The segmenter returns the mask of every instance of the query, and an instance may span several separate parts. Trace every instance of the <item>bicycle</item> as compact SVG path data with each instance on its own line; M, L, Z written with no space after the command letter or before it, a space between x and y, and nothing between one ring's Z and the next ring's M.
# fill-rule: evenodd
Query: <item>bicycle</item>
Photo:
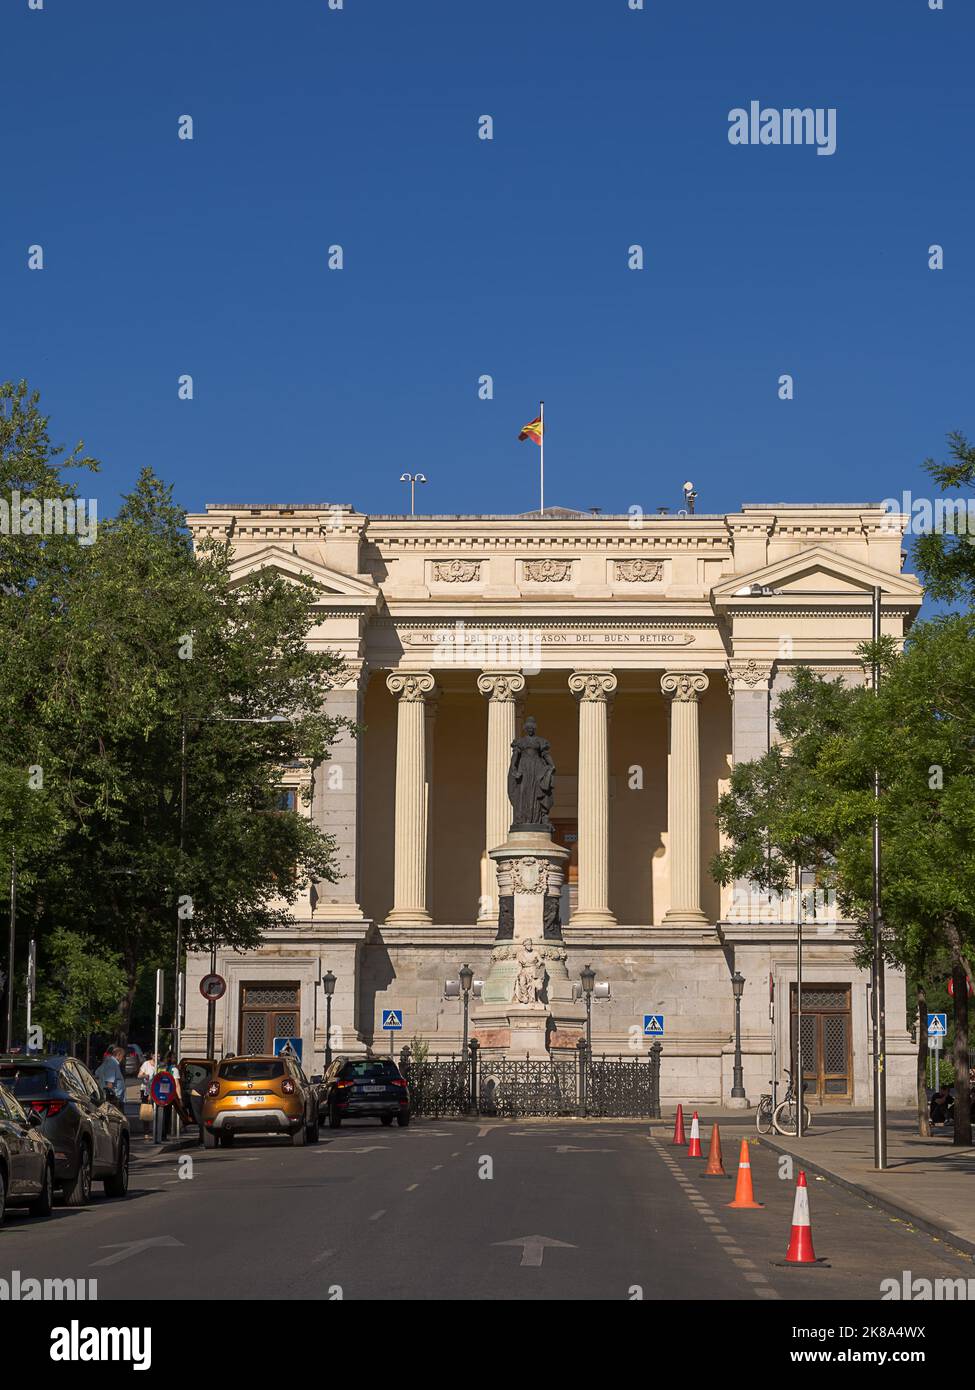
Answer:
M786 1136L796 1136L798 1131L798 1111L792 1073L786 1069L785 1074L788 1079L788 1086L784 1100L776 1107L772 1117L772 1127L780 1134ZM802 1123L803 1133L807 1132L811 1124L811 1115L808 1107L803 1100L802 1109ZM807 1084L803 1082L802 1091L806 1092Z
M774 1117L772 1093L765 1093L760 1098L756 1113L756 1127L760 1134L767 1135L772 1132ZM770 1079L769 1085L773 1084Z

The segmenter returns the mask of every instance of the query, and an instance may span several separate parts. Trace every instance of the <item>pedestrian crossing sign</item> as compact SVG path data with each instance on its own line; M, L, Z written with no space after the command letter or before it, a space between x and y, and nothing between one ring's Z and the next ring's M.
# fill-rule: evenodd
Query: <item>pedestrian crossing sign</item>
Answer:
M383 1009L382 1030L391 1031L401 1030L403 1026L403 1015L401 1009Z
M928 1038L942 1038L946 1035L947 1029L947 1013L930 1013L928 1016Z
M662 1037L664 1034L664 1015L644 1015L643 1035L646 1037Z

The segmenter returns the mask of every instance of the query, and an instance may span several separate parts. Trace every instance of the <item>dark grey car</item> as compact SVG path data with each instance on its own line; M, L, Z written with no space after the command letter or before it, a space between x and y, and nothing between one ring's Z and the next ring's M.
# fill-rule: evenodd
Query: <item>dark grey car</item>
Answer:
M410 1095L408 1085L395 1062L387 1058L360 1058L354 1059L338 1057L326 1071L320 1092L319 1106L326 1114L329 1127L338 1128L344 1119L378 1118L385 1127L391 1125L394 1119L401 1128L410 1124Z
M0 1084L0 1225L2 1225L8 1207L27 1207L31 1214L46 1217L51 1214L54 1188L54 1165L51 1144L41 1133L39 1118L24 1109L9 1090Z
M93 1180L102 1179L106 1196L124 1197L128 1189L130 1142L129 1121L120 1108L111 1101L88 1069L79 1060L55 1055L0 1055L0 1083L10 1089L25 1110L39 1117L41 1130L54 1147L55 1181L67 1206L82 1206L89 1202Z

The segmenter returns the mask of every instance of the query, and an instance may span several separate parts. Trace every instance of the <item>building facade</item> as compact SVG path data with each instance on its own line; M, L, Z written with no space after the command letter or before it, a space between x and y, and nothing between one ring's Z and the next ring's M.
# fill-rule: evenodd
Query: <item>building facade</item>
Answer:
M855 683L867 679L856 648L870 637L872 590L882 590L882 631L901 641L922 601L920 584L902 571L902 521L875 505L748 505L730 515L604 516L556 509L524 516L367 516L346 505L211 506L189 520L196 538L232 538L236 579L262 568L311 579L317 590L311 644L341 654L346 668L327 695L328 710L356 721L361 736L341 738L327 764L283 770L297 809L335 836L342 878L311 886L292 923L252 953L219 952L217 968L229 986L217 1009L217 1053L263 1050L279 1036L301 1037L307 1071L321 1069L327 1014L320 981L327 969L338 978L331 1006L333 1048L355 1053L421 1037L433 1052L449 1053L461 1043L461 1005L454 983L464 962L484 979L497 924L496 882L488 851L505 839L509 814L505 782L511 741L529 713L550 742L558 772L552 818L556 839L572 852L561 910L571 975L591 962L598 978L591 1022L596 1053L645 1048L644 1015L664 1015L662 1097L716 1102L730 1096L734 1045L733 972L743 974L742 1031L745 1090L752 1104L790 1061L796 974L796 896L774 903L741 884L718 887L707 868L719 844L713 809L735 763L762 755L773 738L775 705L800 663ZM870 1104L870 977L853 964L853 932L827 902L803 895L803 1056L811 1096L824 1103ZM890 971L887 992L888 1095L908 1104L915 1084L903 976ZM206 1007L197 987L210 958L190 961L185 1052L204 1046ZM403 1036L392 1039L381 1026L386 1009L403 1010Z

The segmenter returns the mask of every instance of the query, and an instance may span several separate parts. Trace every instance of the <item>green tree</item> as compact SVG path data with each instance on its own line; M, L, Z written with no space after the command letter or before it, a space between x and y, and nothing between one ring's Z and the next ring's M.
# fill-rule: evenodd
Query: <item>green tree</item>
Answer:
M197 554L170 489L146 469L114 518L100 522L96 544L84 546L65 536L30 566L21 559L0 605L0 734L5 752L0 777L0 831L17 836L22 917L41 938L68 924L120 955L126 974L120 1029L125 1037L140 966L174 959L178 912L186 949L206 948L215 940L240 948L255 945L266 931L290 922L293 905L312 880L335 880L334 842L302 814L275 811L280 770L298 760L323 760L343 723L325 715L324 696L341 662L329 653L310 650L306 639L314 622L314 587L270 572L232 583L229 546L210 545ZM37 417L21 431L47 487L58 470ZM40 783L24 802L29 768L41 769Z
M74 1048L78 1039L95 1031L113 1032L119 1025L119 1005L125 991L126 977L119 956L102 951L94 938L59 927L47 942L44 983L39 984L35 1017L43 1031L47 1045L55 1041L67 1042Z
M842 913L860 926L860 962L865 965L871 954L873 779L875 766L881 769L880 827L883 850L883 914L886 958L923 982L946 957L957 980L954 1003L956 1088L955 1143L969 1143L967 996L963 987L975 935L975 849L971 832L975 812L975 619L964 615L917 625L901 656L885 641L878 652L883 676L878 693L827 681L803 669L780 702L776 721L784 742L759 761L734 769L729 792L719 800L718 822L729 843L712 863L712 871L722 883L741 876L773 891L787 885L790 863L815 868L821 883L835 889Z
M975 601L975 534L967 521L973 499L965 494L975 494L975 449L960 431L947 435L951 462L939 463L931 459L925 461L924 468L943 493L953 494L953 500L965 502L964 509L945 510L945 528L930 531L916 538L913 558L930 597L951 602L964 599L971 606Z

